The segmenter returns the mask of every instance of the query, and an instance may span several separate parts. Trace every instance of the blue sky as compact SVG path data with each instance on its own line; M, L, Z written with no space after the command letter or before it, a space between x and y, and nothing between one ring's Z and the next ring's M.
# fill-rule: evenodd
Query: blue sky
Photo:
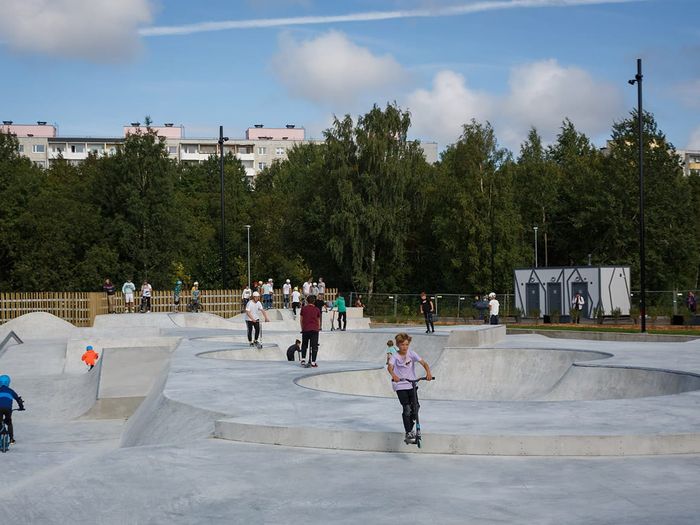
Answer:
M347 1L293 0L192 1L176 0L4 0L0 20L0 62L4 79L0 85L0 119L24 123L42 120L58 123L61 135L119 136L122 125L150 115L155 123L172 122L184 125L187 137L213 136L221 123L229 136L238 137L253 123L277 126L292 123L307 127L310 136L319 136L334 114L361 114L375 102L395 101L412 112L415 137L438 141L441 147L457 139L461 124L473 118L492 121L501 142L515 150L532 124L550 141L566 116L602 145L613 121L623 118L636 103L636 89L626 83L635 74L637 56L645 61L645 103L676 147L700 147L700 2L696 0L609 1L601 0L361 0ZM232 22L227 29L211 30L205 22ZM348 15L355 21L337 20L336 15Z

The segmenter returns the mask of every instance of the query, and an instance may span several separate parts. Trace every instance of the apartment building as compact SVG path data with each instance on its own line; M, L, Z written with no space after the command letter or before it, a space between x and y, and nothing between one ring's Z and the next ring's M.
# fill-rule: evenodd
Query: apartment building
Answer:
M677 152L681 157L681 162L684 170L684 174L688 176L692 173L700 176L700 150L677 150Z
M103 155L113 155L129 134L146 131L146 126L138 122L133 122L123 128L121 137L59 137L57 126L40 121L35 124L15 124L11 121L3 121L0 131L16 135L19 143L19 152L41 167L47 168L60 157L73 164L82 163L90 154ZM289 150L298 144L319 143L324 141L306 138L304 128L289 124L282 128L267 128L259 123L246 130L244 139L230 139L224 143L224 154L232 154L238 158L245 168L246 176L252 179L259 173L274 162L286 159ZM172 123L166 123L161 126L150 126L158 135L164 138L168 154L174 160L181 162L204 162L211 156L219 154L218 138L190 138L185 136L184 126L176 126ZM428 162L433 163L438 159L437 142L422 142L424 154Z

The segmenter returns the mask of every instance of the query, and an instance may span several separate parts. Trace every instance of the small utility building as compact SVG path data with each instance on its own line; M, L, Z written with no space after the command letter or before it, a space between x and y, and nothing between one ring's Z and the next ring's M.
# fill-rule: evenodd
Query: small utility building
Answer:
M589 318L593 316L596 308L601 307L604 315L611 316L614 309L619 308L621 315L630 315L630 268L618 266L595 267L590 265L579 267L547 267L514 269L515 307L521 310L527 317L532 317L535 312L539 312L539 316L569 316L573 298L578 291L586 301L581 315Z

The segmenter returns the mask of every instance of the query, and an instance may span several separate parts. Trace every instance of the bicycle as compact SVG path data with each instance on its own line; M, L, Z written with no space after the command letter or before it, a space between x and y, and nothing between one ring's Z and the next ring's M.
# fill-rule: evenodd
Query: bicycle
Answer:
M416 434L414 440L406 439L403 441L407 444L416 444L417 448L421 448L421 442L422 440L420 423L418 413L418 383L423 380L427 381L427 377L422 377L415 380L412 380L403 378L401 379L411 383L415 394L413 398L412 412L414 416L415 426L415 430ZM436 380L436 377L432 375L432 380Z
M0 453L6 453L10 446L10 439L9 430L6 423L4 417L0 423ZM24 411L21 409L12 409L11 412L18 411Z

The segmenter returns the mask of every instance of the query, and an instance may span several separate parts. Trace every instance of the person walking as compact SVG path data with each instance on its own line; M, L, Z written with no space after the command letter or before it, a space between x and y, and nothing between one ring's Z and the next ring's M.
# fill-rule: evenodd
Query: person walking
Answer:
M292 288L290 283L290 279L286 279L286 281L282 288L283 290L283 307L284 309L288 309L290 305L290 300L291 290Z
M246 304L246 316L247 338L251 347L258 346L260 334L260 320L261 314L264 318L265 322L269 322L269 319L265 310L265 309L260 301L260 295L258 291L253 292L251 300Z
M338 329L345 332L347 325L347 307L345 302L345 298L338 292L334 305L337 309L338 315L337 317L338 321Z
M252 291L249 285L246 285L246 286L243 291L241 297L241 308L242 306L241 312L245 312L247 304L251 298L252 294Z
M297 313L297 309L300 309L301 305L301 295L298 289L298 287L294 287L292 294L292 305L293 315L294 319L296 319Z
M425 322L426 326L426 333L435 333L434 324L434 305L431 299L428 298L426 293L424 290L420 295L420 312L424 317Z
M308 280L303 283L302 290L304 301L311 293L312 279L311 276Z
M173 312L179 312L179 307L181 300L181 295L183 284L181 280L177 279L174 286L173 293Z
M489 301L488 305L489 309L489 320L491 325L499 325L499 320L500 302L496 299L496 295L494 292L490 292L488 298L489 296Z
M122 292L124 297L125 307L125 311L133 314L134 308L134 295L136 288L130 276L122 287Z
M573 323L580 324L581 311L582 311L585 303L585 299L583 297L580 292L577 292L572 300L571 310L572 318Z
M106 278L103 285L103 290L106 294L107 298L107 303L108 313L111 314L115 313L114 305L114 301L116 289L115 285L112 282L109 278Z
M317 367L317 359L319 340L319 334L321 326L321 312L314 304L316 299L313 295L309 295L306 299L306 305L301 309L300 316L300 326L302 334L301 362L301 366L306 366L306 355L310 345L309 363L311 367Z

